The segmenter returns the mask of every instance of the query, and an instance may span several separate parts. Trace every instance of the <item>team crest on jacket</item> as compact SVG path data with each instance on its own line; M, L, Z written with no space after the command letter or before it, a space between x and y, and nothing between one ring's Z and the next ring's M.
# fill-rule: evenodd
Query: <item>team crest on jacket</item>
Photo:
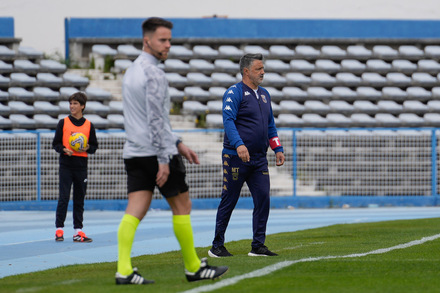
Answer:
M262 101L265 103L267 103L267 99L266 99L265 95L261 95Z

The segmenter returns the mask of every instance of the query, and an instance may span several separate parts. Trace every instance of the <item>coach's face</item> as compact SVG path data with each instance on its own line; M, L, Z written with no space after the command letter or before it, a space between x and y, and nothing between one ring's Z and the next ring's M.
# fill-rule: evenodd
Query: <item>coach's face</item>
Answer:
M171 30L165 27L158 27L155 32L150 34L146 34L143 39L144 45L144 51L154 56L160 60L165 60L168 58L168 54L171 46Z
M250 68L245 68L245 75L247 72L249 80L254 87L253 86L254 89L258 87L263 81L264 75L264 68L263 61L259 60L254 60L249 67Z

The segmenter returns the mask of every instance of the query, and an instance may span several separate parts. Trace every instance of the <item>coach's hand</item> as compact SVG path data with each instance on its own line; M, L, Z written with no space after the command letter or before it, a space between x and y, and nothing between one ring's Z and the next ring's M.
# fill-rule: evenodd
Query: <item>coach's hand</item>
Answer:
M160 187L162 187L166 182L170 173L169 166L168 164L159 164L158 168L158 172L156 176L156 184Z
M250 156L247 147L245 145L241 145L237 147L237 153L240 159L244 162L249 162L250 160Z
M199 164L199 160L197 154L192 150L184 144L181 142L180 142L177 147L180 155L181 155L184 157L192 164L192 163Z
M285 158L283 152L277 152L276 155L276 165L278 166L282 166L284 164L285 160Z

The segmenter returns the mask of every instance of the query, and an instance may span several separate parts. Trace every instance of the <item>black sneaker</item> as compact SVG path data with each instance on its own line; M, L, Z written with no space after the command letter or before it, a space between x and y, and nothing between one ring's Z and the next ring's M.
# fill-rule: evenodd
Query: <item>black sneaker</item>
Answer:
M228 271L228 267L224 266L218 267L213 266L209 266L206 258L202 258L204 259L201 259L201 264L200 268L197 272L193 273L189 272L185 270L185 274L188 281L191 282L203 280L208 279L214 280L220 277Z
M208 255L211 257L219 258L220 257L225 257L234 256L230 253L229 253L227 249L223 245L216 248L212 247L208 252Z
M252 248L252 249L248 254L248 256L277 256L279 255L275 253L270 251L267 247L263 245L257 248Z
M116 276L116 285L128 285L133 284L142 285L151 284L155 282L152 280L147 280L140 275L137 271L137 268L133 268L133 273L128 276L124 276L120 274L117 271Z

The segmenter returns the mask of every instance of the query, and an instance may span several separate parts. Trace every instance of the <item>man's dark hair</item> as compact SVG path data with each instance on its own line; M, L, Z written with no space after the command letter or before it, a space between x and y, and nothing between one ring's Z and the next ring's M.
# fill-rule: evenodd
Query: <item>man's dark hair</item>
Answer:
M154 33L158 27L165 27L171 30L173 27L172 21L171 23L170 21L157 17L153 17L146 19L142 24L142 31L144 36L147 33Z
M84 105L85 107L87 100L87 95L85 93L81 92L77 92L73 94L68 98L69 103L74 100L80 103L80 105ZM81 111L83 112L85 108Z
M259 54L247 54L241 57L239 64L240 66L240 72L243 76L243 72L244 68L249 68L254 60L263 60L263 55L258 53Z

